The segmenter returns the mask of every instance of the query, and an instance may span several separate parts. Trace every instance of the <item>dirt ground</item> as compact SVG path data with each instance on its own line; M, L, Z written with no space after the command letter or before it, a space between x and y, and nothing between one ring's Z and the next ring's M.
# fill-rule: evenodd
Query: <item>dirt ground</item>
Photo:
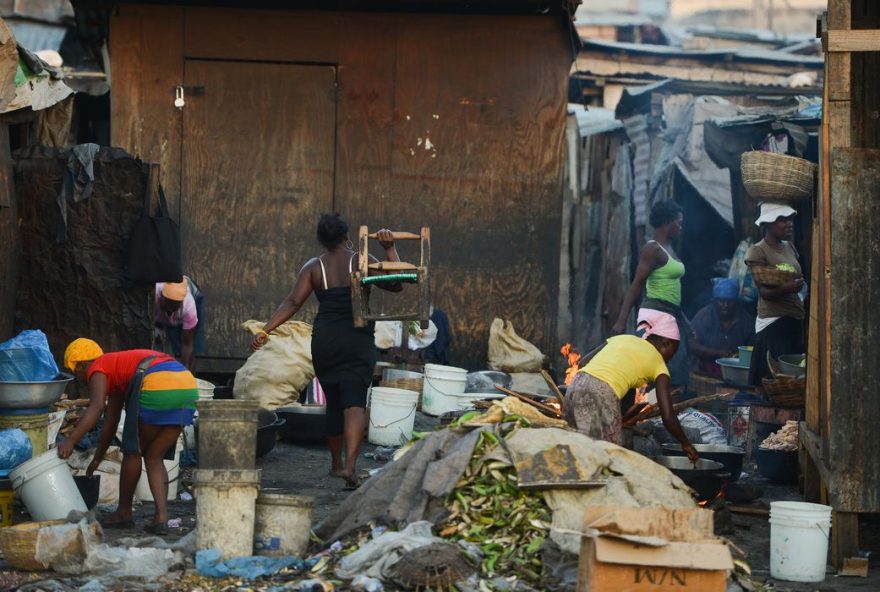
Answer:
M800 584L788 582L773 582L769 576L769 545L770 527L765 517L731 514L732 532L725 536L746 553L746 561L752 566L754 580L767 583L767 589L782 592L815 592L880 590L880 517L865 519L861 525L861 547L870 553L870 574L868 578L837 577L830 570L825 581L817 584ZM343 481L328 476L329 454L324 446L298 446L279 442L270 453L257 462L262 471L262 489L279 488L297 494L315 496L314 522L322 520L351 493L343 488ZM181 527L165 538L169 541L187 534L195 525L195 506L193 501L178 500L169 504L171 518L181 518ZM145 536L141 529L152 513L152 504L140 504L135 511L135 521L138 526L134 531L105 530L105 538L108 543L127 536ZM763 498L752 505L765 508L770 501L781 500L800 501L800 495L795 487L769 487ZM359 469L364 476L372 469L380 468L386 462L372 458L377 448L365 442L359 462ZM423 432L433 429L437 421L426 416L420 416L415 429ZM0 571L0 590L13 590L16 586L4 586L3 575Z

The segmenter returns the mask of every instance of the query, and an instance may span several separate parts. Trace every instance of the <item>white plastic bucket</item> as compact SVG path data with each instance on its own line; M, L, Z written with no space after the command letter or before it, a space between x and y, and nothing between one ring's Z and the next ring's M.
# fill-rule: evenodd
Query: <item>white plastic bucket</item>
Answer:
M67 463L58 457L57 449L51 449L15 468L9 475L13 486L23 501L34 521L41 521L65 519L70 511L76 510L86 513L88 509L77 487Z
M412 436L416 410L418 404L419 394L415 391L386 387L373 387L371 391L368 441L373 444L383 446L399 446L406 443Z
M801 502L771 502L770 507L770 573L773 578L782 580L800 582L822 582L825 578L832 508L831 506Z
M212 400L214 396L214 391L215 385L209 382L202 379L196 379L197 385L198 390L199 400Z
M275 493L261 492L256 501L254 543L254 551L256 555L277 556L285 556L290 555L303 558L308 546L314 502L314 497Z
M460 410L460 402L457 396L465 392L467 378L467 370L461 368L431 364L426 364L422 398L422 410L429 415L439 416L445 413Z
M172 501L176 499L178 491L178 484L180 468L180 453L183 448L183 435L182 433L177 442L175 450L175 455L173 460L164 460L165 467L168 474L168 491L167 500ZM151 502L155 500L150 489L145 464L142 459L142 471L135 490L135 498L143 502Z
M194 472L193 482L196 505L197 539L197 549L219 549L223 560L237 557L248 557L253 554L256 499L260 488L260 470L224 470L198 469Z

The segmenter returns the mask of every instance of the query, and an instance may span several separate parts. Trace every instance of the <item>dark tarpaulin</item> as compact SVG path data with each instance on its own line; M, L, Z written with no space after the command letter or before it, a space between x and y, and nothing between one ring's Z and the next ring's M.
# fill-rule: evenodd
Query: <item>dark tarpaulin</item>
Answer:
M107 351L149 346L151 334L149 288L125 288L123 267L128 235L133 224L141 214L145 179L141 162L120 149L100 148L93 158L94 179L88 199L66 202L67 242L56 244L56 232L62 222L62 215L57 203L72 152L37 146L15 152L17 200L19 208L21 247L15 323L17 329L42 329L47 335L53 352L58 359L71 339L85 336L96 340Z

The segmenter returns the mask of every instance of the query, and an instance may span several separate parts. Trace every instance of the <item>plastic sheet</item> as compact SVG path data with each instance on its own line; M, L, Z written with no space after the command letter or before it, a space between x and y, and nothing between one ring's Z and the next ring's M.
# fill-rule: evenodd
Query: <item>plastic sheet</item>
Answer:
M0 431L0 471L8 471L13 469L31 458L33 453L32 443L26 433L18 428L13 428Z
M260 577L272 575L286 568L291 568L299 572L309 568L318 561L313 559L305 560L292 556L273 557L263 556L237 557L224 561L220 559L222 552L218 549L208 549L196 552L196 567L200 575L219 578L236 577L252 580Z
M53 380L59 373L58 367L50 350L46 336L41 330L25 330L12 339L0 344L0 381L13 382L32 382Z

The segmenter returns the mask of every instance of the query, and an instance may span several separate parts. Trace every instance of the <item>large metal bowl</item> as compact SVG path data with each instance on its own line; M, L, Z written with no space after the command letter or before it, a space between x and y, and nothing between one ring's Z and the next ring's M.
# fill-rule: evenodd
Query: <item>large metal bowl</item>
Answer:
M806 367L801 365L802 361L806 358L806 354L793 354L789 355L781 355L778 357L779 369L785 374L800 378L806 376Z
M66 373L60 373L56 380L40 382L0 382L0 408L29 409L49 407L60 399L69 383L73 381L74 377Z
M695 491L698 501L704 501L714 498L722 489L731 476L729 472L725 472L722 463L701 458L695 466L686 456L660 456L653 459L667 468Z
M715 361L721 368L723 379L731 385L744 387L749 386L749 365L743 365L740 359L736 358L720 358Z
M741 473L745 452L742 448L733 446L706 444L695 444L694 447L697 451L702 459L710 460L722 463L724 470L730 472L734 480L738 479ZM681 444L675 444L667 443L662 445L663 455L672 456L685 456Z

